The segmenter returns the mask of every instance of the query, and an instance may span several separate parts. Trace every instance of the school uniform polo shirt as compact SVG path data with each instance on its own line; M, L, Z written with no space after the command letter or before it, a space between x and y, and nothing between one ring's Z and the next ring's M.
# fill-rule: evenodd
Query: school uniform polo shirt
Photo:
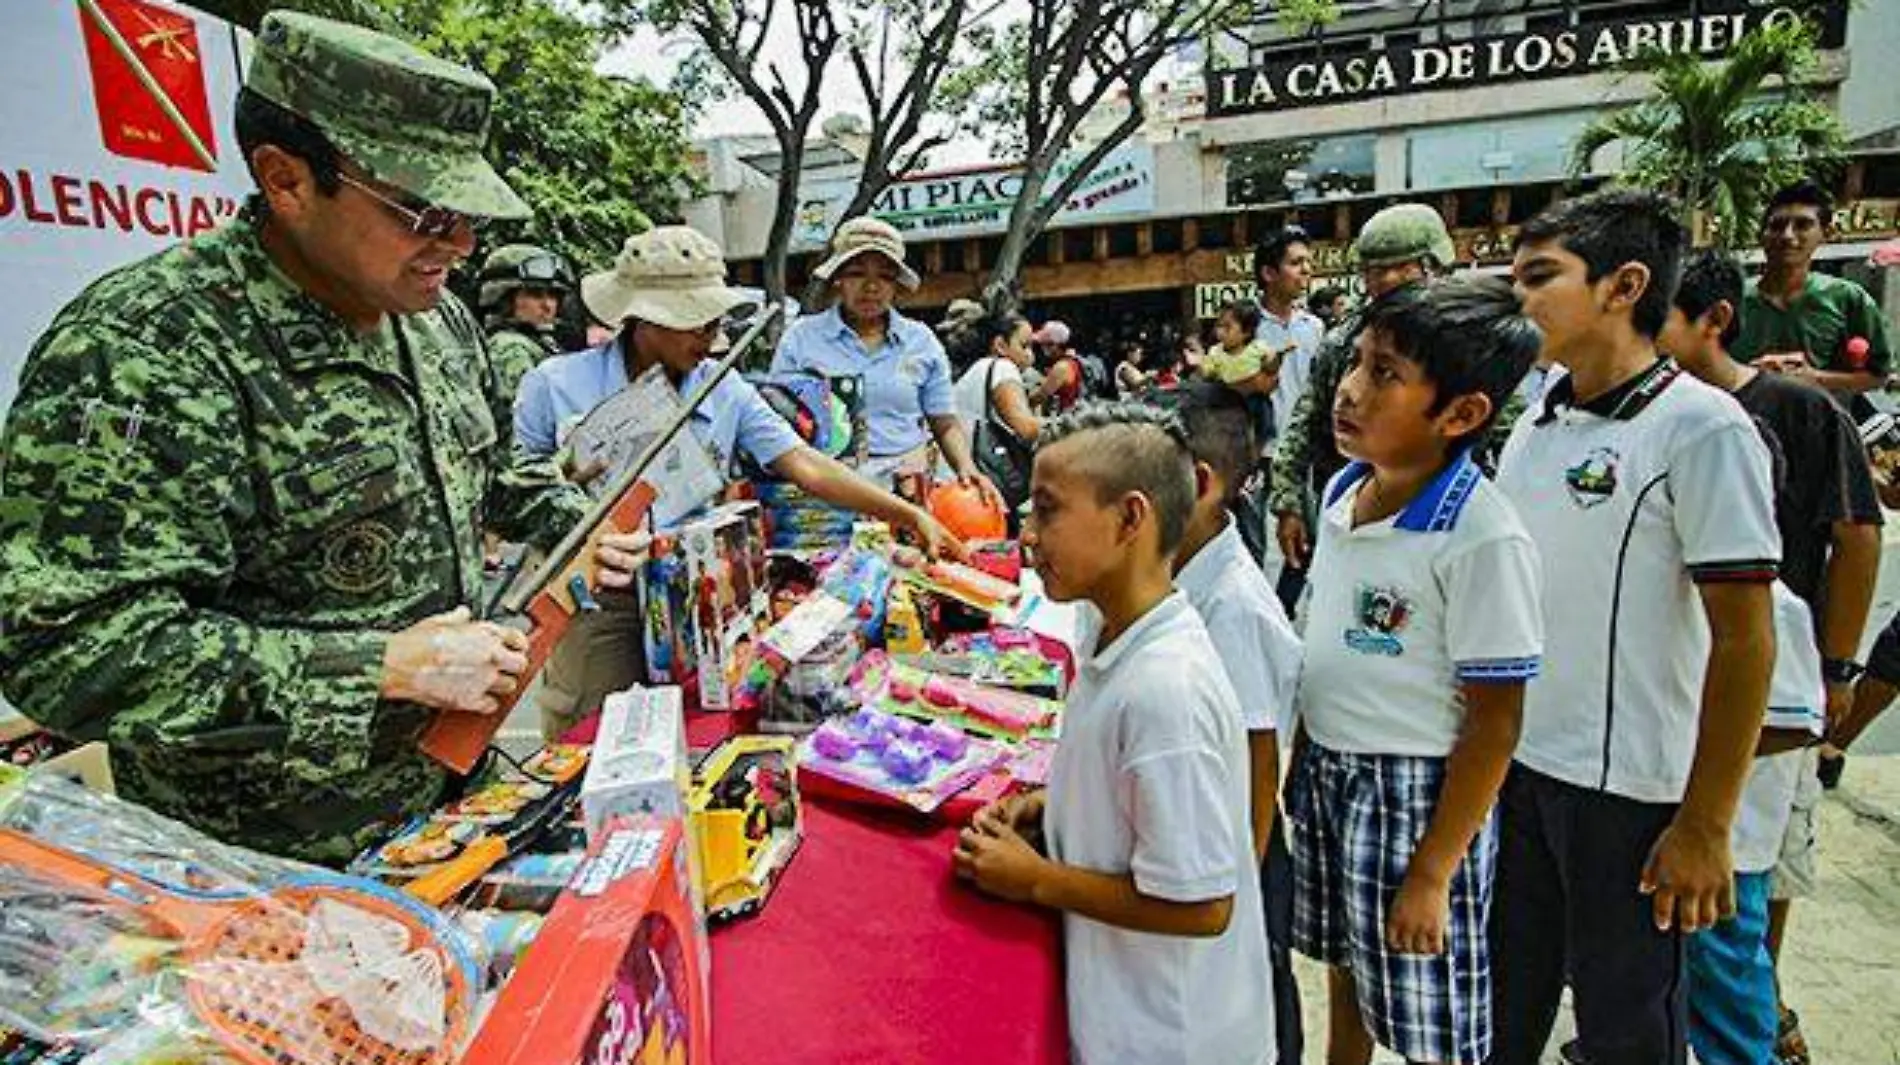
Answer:
M1538 546L1544 571L1546 661L1528 692L1517 760L1539 773L1576 785L1651 803L1680 802L1692 761L1710 639L1696 583L1772 580L1781 549L1774 521L1768 451L1751 419L1732 398L1659 359L1649 369L1588 404L1576 405L1570 377L1556 383L1540 407L1519 420L1500 459L1498 482Z
M1243 725L1248 732L1278 731L1290 735L1293 713L1293 699L1301 666L1301 644L1260 565L1254 561L1231 518L1221 533L1204 545L1175 575L1175 586L1186 595L1208 631L1212 645L1238 697Z
M1544 647L1537 550L1508 504L1465 450L1461 453L1401 511L1385 520L1352 526L1352 506L1373 472L1365 462L1349 463L1326 488L1311 572L1305 665L1299 683L1298 712L1309 737L1334 751L1441 758L1451 753L1463 722L1461 685L1469 683L1522 683L1537 675Z
M1807 733L1818 740L1825 729L1825 687L1821 673L1821 662L1807 605L1779 580L1773 586L1776 651L1764 728ZM1745 785L1731 832L1731 849L1735 871L1745 874L1770 872L1777 864L1806 763L1806 751L1798 749L1755 758Z
M773 373L814 372L829 376L861 376L864 381L865 414L869 453L873 459L897 457L920 447L932 439L926 418L957 414L950 364L939 339L929 328L892 310L885 340L876 351L869 351L835 306L822 313L800 318L785 331L772 364Z
M1151 609L1108 646L1096 649L1093 635L1084 635L1047 791L1044 828L1054 861L1107 874L1130 874L1141 894L1184 904L1232 896L1232 918L1222 935L1207 938L1166 936L1126 930L1065 912L1066 982L1072 1059L1080 1065L1163 1062L1185 1065L1261 1065L1273 1059L1273 1001L1262 900L1251 842L1249 764L1237 700L1200 619L1185 596L1176 592Z
M1802 291L1783 309L1760 294L1758 279L1749 283L1744 297L1739 335L1731 350L1736 359L1747 363L1769 352L1806 352L1816 368L1837 372L1861 371L1883 376L1893 371L1893 355L1881 310L1864 288L1849 280L1815 272L1810 273ZM1848 341L1857 336L1868 340L1869 350L1864 364L1851 365L1845 350Z

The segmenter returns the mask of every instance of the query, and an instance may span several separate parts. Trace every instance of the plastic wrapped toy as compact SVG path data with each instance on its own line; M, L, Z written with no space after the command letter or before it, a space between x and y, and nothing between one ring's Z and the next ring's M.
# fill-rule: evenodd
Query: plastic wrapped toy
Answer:
M801 786L808 790L844 797L899 804L928 814L1008 758L1007 750L1000 745L970 737L945 723L926 723L874 709L863 709L847 717L829 720L801 742L798 760Z
M96 1062L238 1061L259 1065L447 1065L469 1033L481 978L462 935L437 912L380 884L251 854L139 809L52 777L33 777L0 817L0 1021L43 1043L84 1047Z
M851 689L859 705L888 712L947 722L983 736L1014 742L1055 737L1063 704L1023 692L987 686L957 677L930 672L894 659L882 652L871 652L861 660L851 679Z

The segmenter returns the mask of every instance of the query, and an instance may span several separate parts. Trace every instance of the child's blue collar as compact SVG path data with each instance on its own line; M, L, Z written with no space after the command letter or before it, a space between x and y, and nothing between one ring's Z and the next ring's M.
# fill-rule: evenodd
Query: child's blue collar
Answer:
M1473 448L1466 447L1400 512L1395 522L1396 529L1417 532L1447 532L1453 529L1466 504L1484 475L1472 457ZM1325 503L1330 508L1349 488L1372 473L1371 464L1361 461L1352 461L1338 474L1328 487Z

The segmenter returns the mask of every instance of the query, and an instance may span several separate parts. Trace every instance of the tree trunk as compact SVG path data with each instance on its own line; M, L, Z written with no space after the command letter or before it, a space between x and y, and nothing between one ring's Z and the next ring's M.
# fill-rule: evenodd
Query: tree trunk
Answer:
M1052 161L1038 165L1033 159L1026 164L1018 197L1012 206L1007 230L989 277L982 290L982 301L993 314L1014 311L1020 306L1022 289L1020 271L1030 243L1042 231L1053 212L1042 212L1040 202Z
M796 176L803 170L804 143L801 129L794 138L780 137L781 169L777 187L775 209L762 264L763 282L767 303L781 306L787 294L789 245L799 203L799 183ZM775 334L762 350L768 350L775 346L777 338ZM784 325L782 319L772 330L776 334Z

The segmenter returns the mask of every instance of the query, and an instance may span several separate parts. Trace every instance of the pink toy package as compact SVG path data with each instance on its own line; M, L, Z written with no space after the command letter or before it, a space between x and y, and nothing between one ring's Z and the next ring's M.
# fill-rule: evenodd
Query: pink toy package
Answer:
M884 653L875 651L865 654L852 674L851 689L861 706L948 723L986 737L1015 743L1034 738L1054 738L1063 704L1055 700L933 672L894 660Z

